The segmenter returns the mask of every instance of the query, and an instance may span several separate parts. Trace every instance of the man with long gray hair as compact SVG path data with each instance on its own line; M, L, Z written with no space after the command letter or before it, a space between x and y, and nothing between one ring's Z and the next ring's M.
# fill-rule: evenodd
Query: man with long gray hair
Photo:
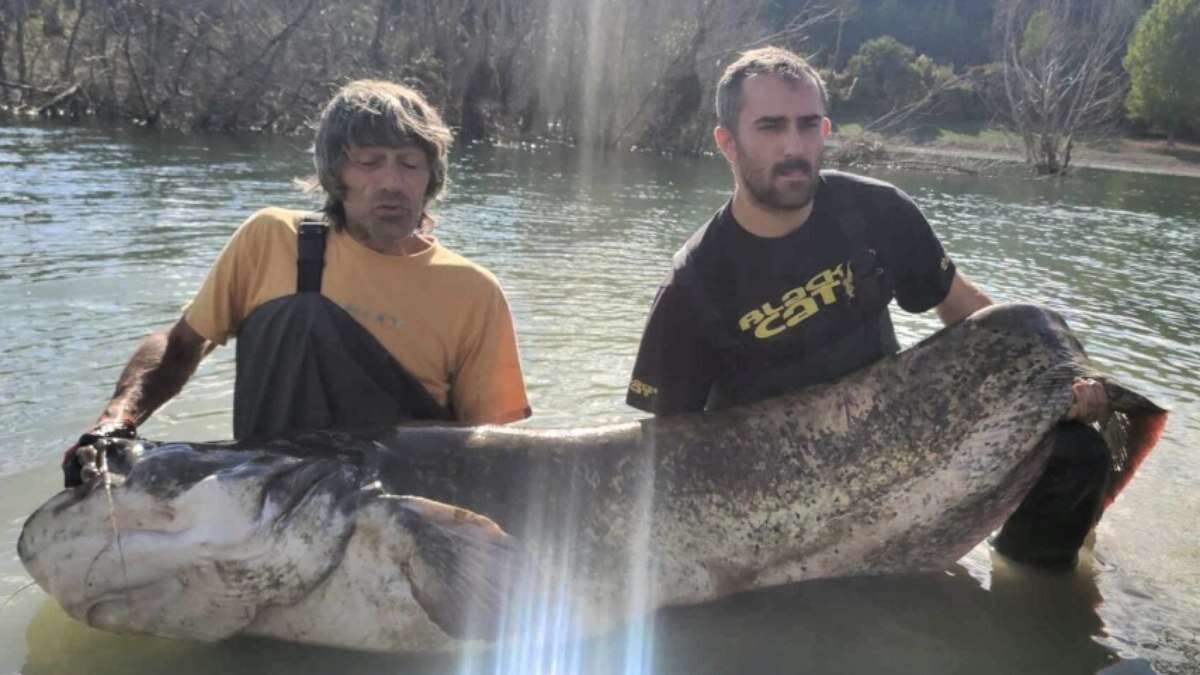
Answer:
M88 470L75 451L105 436L132 437L138 425L183 388L204 355L233 335L238 339L233 434L239 439L276 436L299 430L380 426L407 420L454 420L472 424L514 422L530 414L511 313L498 282L490 272L445 248L432 236L433 220L428 210L445 189L451 133L436 110L414 89L386 81L355 81L340 89L322 112L313 150L316 173L307 186L325 196L320 214L271 207L254 214L233 234L195 297L175 324L144 339L120 377L114 394L94 426L68 451L63 463L67 486L77 484Z

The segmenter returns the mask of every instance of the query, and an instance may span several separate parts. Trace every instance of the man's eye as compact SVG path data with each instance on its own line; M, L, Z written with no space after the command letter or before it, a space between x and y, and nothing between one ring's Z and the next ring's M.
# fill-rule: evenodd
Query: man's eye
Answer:
M375 167L380 165L382 161L381 158L374 156L365 157L352 158L355 163L365 167Z

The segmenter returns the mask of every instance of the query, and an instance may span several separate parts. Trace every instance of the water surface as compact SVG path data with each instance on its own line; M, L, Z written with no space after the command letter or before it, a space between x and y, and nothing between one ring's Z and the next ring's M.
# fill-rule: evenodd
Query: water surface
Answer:
M1200 274L1200 180L1108 172L1081 172L1069 180L1037 180L1015 173L1003 179L873 171L909 191L924 209L961 269L998 300L1036 301L1064 313L1098 363L1173 411L1165 438L1098 529L1097 555L1073 575L1043 575L1007 565L982 547L942 574L810 583L657 614L650 650L632 655L620 635L588 644L584 672L717 672L1038 673L1182 673L1200 670L1200 461L1193 450L1200 435L1200 325L1195 315ZM125 361L143 334L176 318L230 233L251 212L267 205L311 206L289 183L310 169L302 140L154 135L78 128L0 127L0 510L5 526L0 548L0 596L8 597L29 582L14 553L22 519L58 486L58 455L99 411ZM632 420L641 416L622 402L644 316L673 252L728 196L729 172L718 159L669 159L642 155L596 156L557 148L457 148L450 197L440 209L439 239L497 273L513 307L535 415L529 427L566 427ZM386 657L244 639L215 645L107 635L69 620L39 589L22 590L0 610L0 673L313 672L459 672L461 664L447 657ZM229 437L233 349L209 356L185 391L141 430L148 438L200 440ZM895 311L901 342L909 345L937 328L935 317ZM507 672L485 652L474 663L480 672Z

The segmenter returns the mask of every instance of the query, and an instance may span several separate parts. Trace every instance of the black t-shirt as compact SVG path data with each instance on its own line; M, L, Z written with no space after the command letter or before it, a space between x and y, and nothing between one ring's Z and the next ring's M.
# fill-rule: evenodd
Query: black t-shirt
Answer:
M758 399L804 385L835 379L898 349L886 303L892 294L906 312L924 312L945 300L956 270L923 214L908 196L890 184L842 172L822 171L811 215L802 227L780 238L762 238L748 232L735 221L729 202L676 253L673 270L659 290L644 331L627 397L627 404L657 414L695 411Z

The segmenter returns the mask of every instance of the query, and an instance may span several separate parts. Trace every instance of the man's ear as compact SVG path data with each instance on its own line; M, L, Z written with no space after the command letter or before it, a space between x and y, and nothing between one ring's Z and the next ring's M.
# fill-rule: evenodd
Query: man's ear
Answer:
M719 125L714 128L713 135L715 143L720 151L727 161L734 163L737 157L736 144L733 133L723 126Z
M827 116L823 116L822 121L822 138L827 138L831 134L832 130L832 124L831 119Z

